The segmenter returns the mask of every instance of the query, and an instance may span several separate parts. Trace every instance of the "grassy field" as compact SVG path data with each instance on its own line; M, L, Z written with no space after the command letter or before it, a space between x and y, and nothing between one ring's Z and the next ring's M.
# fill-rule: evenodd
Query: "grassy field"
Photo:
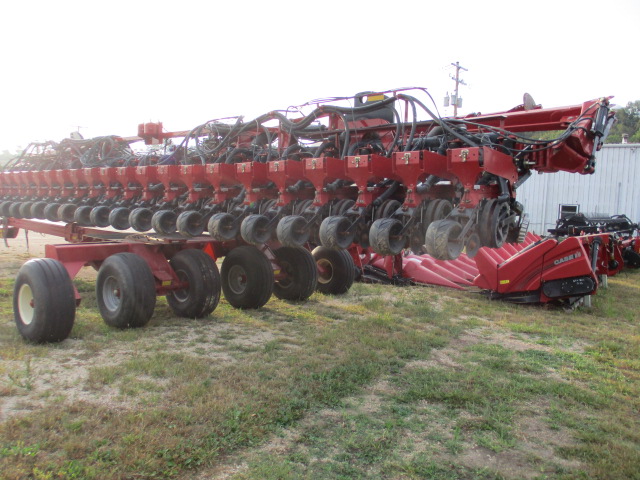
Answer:
M28 345L20 339L12 319L12 276L0 277L0 479L210 479L347 479L358 478L421 479L640 479L640 271L629 271L609 280L610 288L594 297L593 309L568 312L552 307L517 306L489 301L480 296L437 288L358 285L341 298L316 294L302 305L273 299L259 311L238 311L223 301L211 317L200 321L174 318L164 299L160 299L152 322L144 329L119 331L106 327L97 313L91 277L75 282L84 297L71 338L57 345Z

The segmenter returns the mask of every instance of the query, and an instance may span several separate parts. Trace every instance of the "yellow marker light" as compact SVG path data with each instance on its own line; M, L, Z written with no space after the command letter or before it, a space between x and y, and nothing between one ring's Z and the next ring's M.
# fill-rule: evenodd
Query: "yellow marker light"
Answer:
M498 282L502 285L511 283L510 282L510 280L500 280L500 282Z

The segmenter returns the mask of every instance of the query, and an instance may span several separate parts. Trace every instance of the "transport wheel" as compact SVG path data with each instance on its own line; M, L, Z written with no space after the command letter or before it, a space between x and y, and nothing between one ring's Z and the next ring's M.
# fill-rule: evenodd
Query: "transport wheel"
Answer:
M228 213L216 213L209 220L207 227L209 233L213 239L222 242L234 240L238 233L238 224L235 217Z
M269 227L269 219L266 215L254 214L244 218L241 224L240 231L242 238L248 243L255 245L261 245L267 242L271 237L271 231Z
M47 205L47 202L42 201L38 201L38 202L33 203L31 207L31 216L32 218L41 219L45 219L45 209ZM0 204L0 208L1 210L1 206Z
M15 218L22 218L21 214L21 210L22 202L15 202L10 205L9 210L9 216Z
M100 267L96 282L96 293L98 308L105 322L112 327L121 328L134 328L141 327L147 324L153 313L156 301L155 281L152 272L145 260L133 253L125 252L109 256Z
M314 259L311 253L305 248L284 246L274 251L279 266L282 272L286 273L286 277L275 282L273 292L276 297L285 300L300 301L308 299L316 289L318 273Z
M77 223L78 225L83 226L91 226L93 225L91 221L90 215L93 208L90 206L84 205L79 207L75 210L74 215L73 221Z
M30 341L39 343L46 342L58 342L67 338L74 324L76 305L74 287L66 269L59 261L47 258L29 260L19 270L14 287L13 304L15 320L18 330L22 337Z
M59 221L58 212L59 207L60 209L60 204L58 203L51 203L46 206L44 211L45 217L45 219L50 221L55 222Z
M147 208L140 207L132 210L129 215L129 223L133 229L139 232L145 232L151 230L152 226L152 221L153 212Z
M185 289L173 291L165 297L169 305L175 314L181 317L192 318L204 318L214 311L220 301L221 287L220 275L216 263L211 257L201 250L195 249L186 249L179 252L170 259L170 264L180 280L189 284Z
M152 217L152 228L156 233L164 235L168 235L176 232L176 221L177 217L176 213L170 210L159 210L154 213Z
M351 232L347 231L351 226L349 219L343 216L329 216L322 221L319 231L320 243L324 246L329 248L346 249L352 244L355 237L355 229Z
M390 218L381 218L373 222L369 234L369 241L374 251L382 255L395 255L400 253L403 249L406 243L405 237L401 232L403 228L402 222L396 219Z
M206 226L202 215L196 211L186 211L178 215L176 224L178 233L186 237L196 237L202 235Z
M75 204L70 203L66 203L61 205L58 210L57 215L60 220L66 223L70 223L74 221L74 214L77 208Z
M3 201L0 205L0 215L4 217L9 217L10 215L9 211L10 207L13 202L9 201Z
M221 271L222 291L227 301L235 308L248 309L260 308L268 301L273 291L274 283L273 269L269 260L259 250L252 246L241 246L233 249L225 258L222 264Z
M102 205L93 208L90 213L90 220L92 224L98 227L103 228L109 226L109 221L110 209L106 206Z
M453 220L448 220L437 220L431 223L427 230L425 241L428 254L437 259L444 260L452 260L458 258L462 250L463 245L459 238L462 231L462 226L457 222Z
M348 251L344 250L336 250L320 246L313 250L312 255L316 263L318 274L317 290L322 293L337 295L346 293L351 287L355 278L355 266L352 258Z
M276 230L277 237L280 243L285 246L294 247L303 246L309 239L311 233L306 220L304 217L297 215L289 215L281 219L278 223Z
M31 212L31 208L33 204L33 202L25 202L21 204L20 209L20 214L22 218L30 219L34 217L32 216Z

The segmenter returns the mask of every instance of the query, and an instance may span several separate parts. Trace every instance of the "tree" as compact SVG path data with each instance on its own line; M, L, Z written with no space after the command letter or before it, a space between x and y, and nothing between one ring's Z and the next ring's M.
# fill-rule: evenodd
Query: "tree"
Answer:
M635 100L637 101L627 103L626 107L615 110L616 114L617 122L612 128L608 137L605 143L621 143L623 134L629 134L629 143L640 143L640 100Z

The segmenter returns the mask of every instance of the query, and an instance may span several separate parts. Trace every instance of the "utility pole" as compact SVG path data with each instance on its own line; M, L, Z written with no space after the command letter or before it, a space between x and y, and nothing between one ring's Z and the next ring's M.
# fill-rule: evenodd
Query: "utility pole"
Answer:
M459 105L461 105L459 94L459 85L461 84L466 86L467 85L464 81L460 79L460 70L468 71L469 70L461 66L459 62L454 63L450 64L456 68L455 77L451 76L451 78L455 80L455 95L453 103L454 109L454 117L457 116L457 110Z

